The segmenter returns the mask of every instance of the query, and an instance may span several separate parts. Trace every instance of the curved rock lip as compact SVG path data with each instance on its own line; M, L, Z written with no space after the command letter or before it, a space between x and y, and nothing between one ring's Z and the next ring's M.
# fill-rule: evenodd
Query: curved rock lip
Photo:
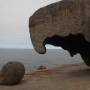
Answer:
M73 37L73 38L79 35L80 35L80 36L79 40L82 36L83 42L85 42L89 45L87 46L90 47L90 29L89 31L90 27L90 12L89 14L90 10L89 9L90 7L89 2L90 4L90 0L63 0L58 2L57 2L41 8L38 10L30 17L29 22L30 35L32 43L34 47L34 48L38 53L43 54L47 51L46 50L45 45L48 44L50 44L57 46L56 44L57 44L57 40L54 39L54 41L52 39L52 42L49 40L48 39L48 43L47 42L48 37L50 39L51 39L55 36L57 36L64 39L64 38L68 37L72 35ZM71 55L76 54L76 51L74 50L70 51ZM61 45L57 45L60 46L61 46L68 50L67 47L69 46L64 46L60 44ZM62 40L58 42L63 42ZM90 50L89 47L88 49ZM51 43L53 42L55 43ZM86 45L85 43L84 45ZM82 46L83 48L83 45Z

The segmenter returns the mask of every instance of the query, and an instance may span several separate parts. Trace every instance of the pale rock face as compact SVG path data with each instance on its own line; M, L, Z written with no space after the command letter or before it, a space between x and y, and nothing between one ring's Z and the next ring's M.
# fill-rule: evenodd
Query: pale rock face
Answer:
M90 55L89 56L88 51L90 51L90 0L64 0L57 2L42 8L41 8L38 10L30 17L29 22L30 34L33 46L34 46L35 50L39 53L44 54L46 51L45 45L47 44L51 44L56 46L60 46L65 49L69 51L71 54L72 55L77 54L75 53L80 53L83 58L84 56L84 61L86 59L85 57L87 56L89 59ZM86 55L83 55L85 54L86 52ZM84 51L83 53L81 52ZM79 44L76 44L77 43Z

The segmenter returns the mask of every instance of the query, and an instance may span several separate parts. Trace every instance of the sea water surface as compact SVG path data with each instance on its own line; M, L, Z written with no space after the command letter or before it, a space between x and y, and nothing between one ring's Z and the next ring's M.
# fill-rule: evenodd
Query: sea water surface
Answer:
M6 63L9 61L18 61L24 64L26 69L29 70L34 70L40 66L41 65L43 65L47 67L47 68L51 68L60 66L64 64L71 64L78 63L82 63L83 61L79 54L75 55L74 57L70 57L70 55L67 51L63 50L55 49L48 49L46 53L46 54L43 55L41 54L36 53L33 49L0 49L0 67L1 67Z

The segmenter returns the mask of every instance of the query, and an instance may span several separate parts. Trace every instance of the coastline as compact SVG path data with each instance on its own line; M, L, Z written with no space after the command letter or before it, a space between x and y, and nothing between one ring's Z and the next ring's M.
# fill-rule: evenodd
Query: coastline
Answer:
M29 69L32 70L36 70L34 69L38 68L38 66L42 65L47 67L48 68L58 67L64 64L72 64L79 63L83 62L83 61L79 54L75 55L74 57L70 57L70 55L67 51L55 49L48 49L46 54L42 55L37 53L32 49L0 49L0 68L6 63L10 61L18 61L24 64L26 69L29 70Z

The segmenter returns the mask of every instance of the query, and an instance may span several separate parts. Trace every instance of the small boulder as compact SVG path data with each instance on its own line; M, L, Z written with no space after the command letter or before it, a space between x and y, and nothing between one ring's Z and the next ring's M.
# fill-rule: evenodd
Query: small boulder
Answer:
M20 82L24 76L25 72L25 68L23 64L19 62L9 62L3 66L0 73L0 85L14 85L20 83Z
M46 67L41 65L41 66L38 67L37 70L45 70L46 68Z

